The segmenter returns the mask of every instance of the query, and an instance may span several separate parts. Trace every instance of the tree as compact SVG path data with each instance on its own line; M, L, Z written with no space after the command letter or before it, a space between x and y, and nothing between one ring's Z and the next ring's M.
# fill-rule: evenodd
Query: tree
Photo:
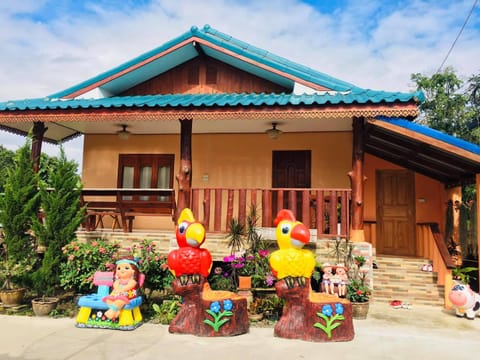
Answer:
M480 75L475 75L469 78L468 83L467 93L469 97L469 101L467 105L469 112L469 116L468 127L471 131L470 135L472 139L471 141L477 144L480 144Z
M423 75L418 73L412 74L411 79L417 83L417 90L424 91L426 101L420 105L421 117L421 122L430 127L444 132L448 134L464 138L468 135L469 131L467 125L468 113L467 108L468 96L460 92L463 83L457 76L452 68L447 68L441 73L437 73L429 77Z
M2 225L10 260L16 263L31 257L35 252L35 244L34 239L29 232L31 228L32 219L37 217L39 206L39 196L37 186L37 176L34 172L33 167L33 163L30 156L31 139L27 138L26 142L17 152L14 159L14 166L7 169L6 181L4 185L4 194L0 199L0 222Z
M40 243L46 247L46 251L40 267L34 274L33 278L37 292L48 295L53 293L60 282L60 265L62 261L62 248L76 238L76 231L85 218L85 209L80 207L81 182L76 172L77 164L73 161L67 160L63 149L60 146L60 155L56 167L49 170L48 174L49 184L40 182L40 201L44 216L41 222L38 218L33 219L33 230Z
M10 169L14 167L15 161L15 152L9 150L0 145L0 193L3 193L6 180L8 176L8 169Z

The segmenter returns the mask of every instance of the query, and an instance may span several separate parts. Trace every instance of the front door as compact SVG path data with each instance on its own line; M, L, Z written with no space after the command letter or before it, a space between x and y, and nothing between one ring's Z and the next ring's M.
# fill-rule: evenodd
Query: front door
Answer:
M272 156L272 188L311 188L311 150L298 150L296 151L273 151ZM301 221L302 217L301 194L297 192L297 206L296 218ZM288 197L286 193L284 199L283 208L288 208ZM277 201L274 193L273 200L273 209L277 209Z
M412 256L416 256L415 209L415 197L414 176L411 171L401 170L382 170L376 172L377 188L377 253L385 255Z

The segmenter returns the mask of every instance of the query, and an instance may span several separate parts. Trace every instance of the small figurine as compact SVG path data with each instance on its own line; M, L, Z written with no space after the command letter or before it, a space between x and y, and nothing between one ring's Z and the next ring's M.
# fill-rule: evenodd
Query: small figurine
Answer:
M346 285L348 281L348 279L347 268L342 264L337 264L336 266L335 273L334 277L332 279L332 283L337 286L338 292L338 296L343 298L346 294Z
M331 264L328 263L324 263L322 267L323 274L322 276L322 280L323 292L327 293L327 294L331 293L332 295L334 292L334 285L331 280L332 280L333 274L333 268Z
M472 290L469 285L457 282L452 288L449 294L449 299L452 303L455 308L456 316L461 317L465 317L470 320L474 320L475 316L480 316L480 295Z
M117 260L114 272L114 279L113 288L110 294L102 299L107 305L109 309L105 312L105 316L111 320L118 318L123 307L131 302L129 301L137 296L138 265L133 259L127 258Z

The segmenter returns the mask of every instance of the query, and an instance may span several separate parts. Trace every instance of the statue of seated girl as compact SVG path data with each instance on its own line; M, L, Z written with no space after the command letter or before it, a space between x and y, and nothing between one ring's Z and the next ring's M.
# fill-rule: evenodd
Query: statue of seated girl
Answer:
M102 300L108 305L109 309L105 312L105 316L111 320L117 319L119 316L122 309L125 305L129 304L131 299L137 297L138 279L138 264L131 258L124 258L117 261L114 272L114 281L111 293Z

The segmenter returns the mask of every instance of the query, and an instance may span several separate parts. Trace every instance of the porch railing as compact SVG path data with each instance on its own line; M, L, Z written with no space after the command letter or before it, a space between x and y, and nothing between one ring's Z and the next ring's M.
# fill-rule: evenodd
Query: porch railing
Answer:
M244 224L251 206L256 206L259 223L263 227L274 227L274 220L278 211L284 208L291 209L297 219L301 221L310 229L316 229L317 237L334 237L339 236L344 237L349 236L351 189L294 188L255 188L251 189L243 188L192 188L191 207L195 217L203 223L207 231L214 232L228 232L228 226L234 217Z
M453 283L452 275L452 271L456 266L449 253L437 223L422 223L417 225L417 251L418 255L432 260L433 269L437 274L437 284L444 286L444 306L451 309L452 305L448 297L448 295Z

